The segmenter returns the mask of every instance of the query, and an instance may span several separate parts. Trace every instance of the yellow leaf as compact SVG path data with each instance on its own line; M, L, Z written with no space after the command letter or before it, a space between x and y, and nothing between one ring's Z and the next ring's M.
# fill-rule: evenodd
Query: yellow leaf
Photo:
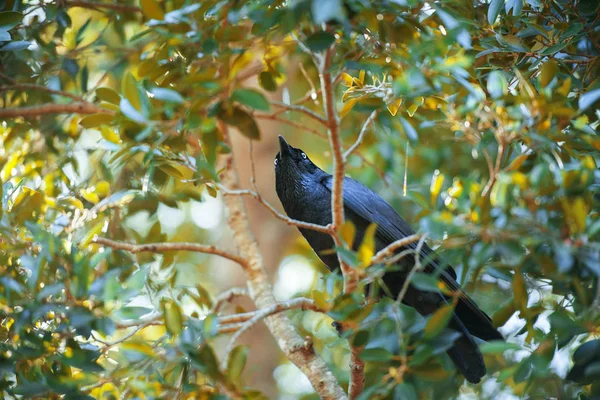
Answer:
M361 86L364 85L365 77L365 70L360 70L359 75L359 80L361 84Z
M233 62L229 72L229 79L235 78L239 72L243 70L244 68L250 64L253 59L254 55L251 51L246 51L239 55Z
M513 160L507 168L506 171L514 171L518 170L527 159L529 155L527 154L521 154Z
M87 116L80 121L80 125L87 129L94 128L104 124L108 124L112 122L114 117L110 114L106 113L100 113Z
M103 100L110 103L118 105L120 102L120 97L118 93L112 89L107 87L101 87L97 89L96 90L96 96L101 100Z
M135 108L139 111L141 111L141 105L139 92L137 86L137 81L130 72L124 74L121 84L121 90L123 94Z
M527 175L526 175L521 172L516 172L512 174L512 183L513 183L519 186L521 190L523 190L527 188L528 184L528 179Z
M412 104L407 110L408 113L410 117L412 117L418 109L420 107L416 104Z
M155 351L152 346L146 343L142 342L133 341L129 341L121 344L119 348L123 350L134 351L138 352L145 355L153 357L155 355Z
M463 192L463 186L461 180L458 178L454 178L452 187L448 189L448 194L452 197L456 198L460 197Z
M101 221L94 225L90 231L82 238L81 242L81 246L84 248L88 246L93 240L95 236L100 234L105 224L105 221Z
M107 126L102 126L100 129L102 137L106 140L112 143L118 144L122 142L118 134L111 128Z
M142 11L145 16L152 19L160 20L164 19L164 12L156 1L152 0L140 0Z
M403 99L395 99L387 105L387 108L390 113L392 116L396 116L397 112L400 107L402 103Z
M432 205L435 205L435 203L440 192L444 181L444 175L442 174L437 170L433 174L430 187L430 197Z
M363 83L361 82L359 78L353 77L352 80L353 81L353 85L355 85L359 87L360 88L364 87L363 86Z
M312 295L312 297L315 303L321 310L325 310L329 309L329 306L327 302L327 294L323 292L317 290L313 290Z
M558 64L556 60L552 59L543 64L540 69L540 78L539 76L541 87L544 88L552 81L558 71Z
M345 73L342 73L341 78L344 85L348 87L352 87L353 85L353 77L347 73L343 72Z
M556 92L565 97L567 97L570 91L572 80L571 82L571 77L568 77L568 78L564 80L560 87L557 90L556 88Z
M354 106L361 98L353 98L344 104L340 112L340 117L342 118L346 116L352 109Z
M98 182L95 186L95 191L98 196L102 197L106 197L108 194L110 190L110 185L107 181L103 180Z
M358 258L360 265L365 267L370 265L371 260L375 253L375 235L377 226L374 222L368 226L366 230L361 244L358 250Z
M352 248L353 246L354 239L355 237L356 229L354 225L350 220L346 220L341 227L340 232L341 237L343 241L347 244L348 248Z

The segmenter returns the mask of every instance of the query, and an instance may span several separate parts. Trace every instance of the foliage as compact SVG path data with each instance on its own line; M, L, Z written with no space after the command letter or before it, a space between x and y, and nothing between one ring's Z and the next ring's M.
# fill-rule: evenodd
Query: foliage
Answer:
M346 172L379 192L429 237L458 272L461 282L507 335L507 343L482 344L493 392L471 385L466 389L483 398L509 393L525 397L587 398L600 395L600 354L598 342L600 319L599 117L600 83L598 5L594 0L388 1L346 0L316 1L150 0L113 2L0 0L0 108L1 167L0 250L0 392L9 398L166 398L210 398L232 393L259 398L243 371L248 349L237 347L224 369L219 364L216 338L221 337L208 285L195 285L180 276L186 264L204 268L210 257L199 253L134 254L93 243L97 235L135 243L193 240L211 244L212 233L186 222L169 236L159 222L159 210L202 201L219 193L220 156L231 152L231 141L223 132L223 123L252 140L276 140L258 124L263 120L278 121L294 145L303 146L321 164L328 167L324 126L307 113L322 113L323 101L316 64L333 45L335 87L345 149L355 142L359 127L374 109L379 113L360 146L349 158ZM347 384L348 337L354 346L367 346L359 356L366 362L366 386L360 398L454 398L463 382L444 353L456 336L445 330L447 309L425 318L389 299L373 304L357 292L341 295L339 277L331 274L307 294L328 314L295 319L301 333L309 335L341 383ZM376 281L384 266L365 267L373 251L367 243L357 254L345 248L337 249L367 280ZM567 375L550 366L557 353L567 354L572 368ZM427 275L416 273L415 284L426 290L439 288ZM328 326L332 318L348 327L340 340ZM134 220L142 214L149 229L138 229Z

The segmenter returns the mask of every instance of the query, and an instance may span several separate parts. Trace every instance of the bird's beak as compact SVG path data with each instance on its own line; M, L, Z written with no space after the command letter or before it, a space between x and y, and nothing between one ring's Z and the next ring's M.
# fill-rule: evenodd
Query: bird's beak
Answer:
M280 153L280 156L282 159L286 157L291 155L291 146L285 141L284 137L280 135L278 138L279 138Z

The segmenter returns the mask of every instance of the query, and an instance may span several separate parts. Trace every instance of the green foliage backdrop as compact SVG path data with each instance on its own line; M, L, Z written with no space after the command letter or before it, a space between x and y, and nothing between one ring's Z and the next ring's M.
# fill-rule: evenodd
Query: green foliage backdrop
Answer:
M426 319L388 299L364 308L361 290L342 296L340 278L325 273L306 294L324 313L288 311L301 334L309 337L342 386L348 385L349 344L368 347L358 356L365 361L366 386L359 398L455 398L461 393L489 399L502 395L532 398L592 398L600 395L600 197L599 76L600 34L598 2L591 0L413 0L245 1L226 0L54 1L0 0L0 199L0 392L3 398L216 398L223 396L262 397L243 371L251 347L237 346L222 367L223 322L214 310L212 284L196 285L179 275L201 267L213 257L198 252L134 253L95 243L97 236L139 244L183 240L215 245L215 232L186 222L168 236L158 219L160 207L180 208L221 195L220 175L227 167L218 161L232 152L231 135L272 142L280 132L325 168L332 166L320 83L317 65L332 52L333 91L344 149L351 147L370 114L373 120L347 162L346 173L380 193L434 244L457 270L462 284L507 336L507 342L482 344L489 373L484 385L465 385L444 352L452 342L439 315ZM362 268L369 244L358 255L343 249L345 259L366 278L376 279L383 267ZM332 318L353 327L341 339L329 325ZM324 269L305 246L294 246L322 274ZM417 273L415 282L426 290L437 289L437 283ZM130 302L140 296L147 300L143 305ZM138 228L141 214L148 229Z

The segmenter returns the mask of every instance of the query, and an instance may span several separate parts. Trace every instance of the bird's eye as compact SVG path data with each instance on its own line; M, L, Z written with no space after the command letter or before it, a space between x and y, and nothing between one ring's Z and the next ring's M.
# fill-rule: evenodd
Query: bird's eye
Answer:
M274 165L277 166L278 164L278 160L276 157L274 160Z
M307 159L307 155L303 152L302 151L301 155L303 159Z

